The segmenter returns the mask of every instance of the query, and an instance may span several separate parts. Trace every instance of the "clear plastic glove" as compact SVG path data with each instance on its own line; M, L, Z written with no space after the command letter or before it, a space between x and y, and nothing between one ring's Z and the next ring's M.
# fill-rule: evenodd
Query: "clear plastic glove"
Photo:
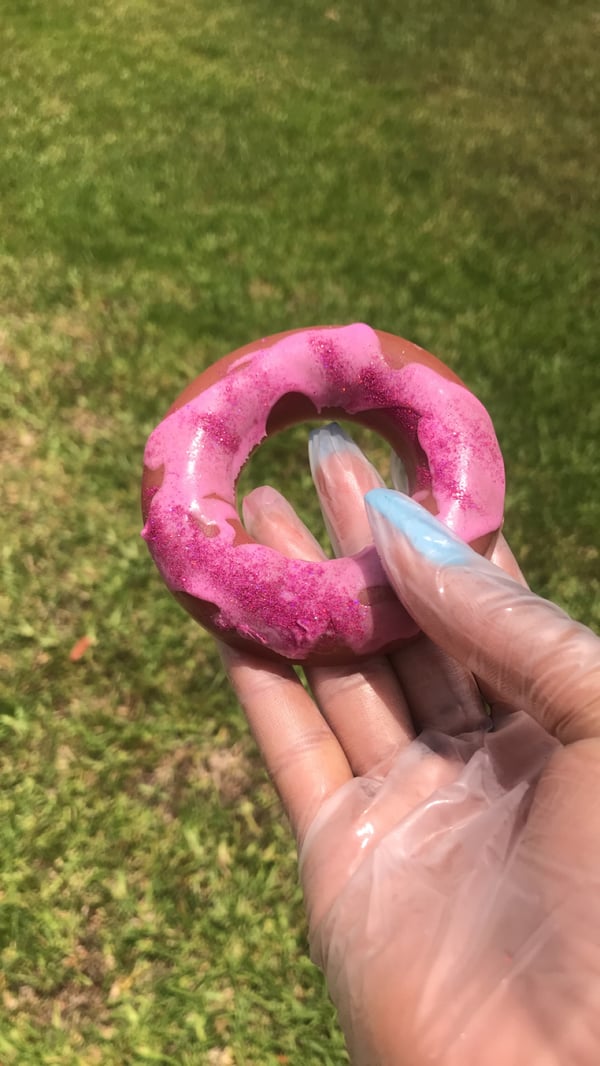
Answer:
M356 663L356 668L309 668L310 697L290 668L223 648L224 661L297 835L314 961L324 969L354 1063L367 1066L433 1063L454 1066L580 1066L597 1066L600 1054L600 639L528 590L502 537L492 562L480 558L410 499L380 487L380 478L348 439L334 427L313 437L311 466L337 552L359 551L373 537L397 593L425 634L391 657ZM253 536L289 554L314 559L321 551L285 501L270 488L256 490L245 502L245 521Z

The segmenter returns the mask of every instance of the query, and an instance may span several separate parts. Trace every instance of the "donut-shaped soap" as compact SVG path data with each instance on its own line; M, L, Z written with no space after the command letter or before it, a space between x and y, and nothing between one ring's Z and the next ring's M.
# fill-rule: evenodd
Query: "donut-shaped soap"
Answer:
M291 559L253 540L244 529L236 509L234 484L251 451L269 434L307 418L350 419L376 430L391 443L407 469L410 494L423 502L447 526L482 553L491 551L503 515L504 466L492 424L484 407L438 359L409 342L360 324L341 327L311 328L265 338L229 354L201 374L181 395L147 441L142 494L143 536L168 588L197 620L226 643L302 663L338 663L390 650L416 635L416 626L391 591L374 546L352 557L316 562Z

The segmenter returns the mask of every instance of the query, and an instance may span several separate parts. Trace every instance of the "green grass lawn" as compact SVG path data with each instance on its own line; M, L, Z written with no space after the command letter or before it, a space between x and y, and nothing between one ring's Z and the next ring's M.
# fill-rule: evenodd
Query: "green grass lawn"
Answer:
M598 333L598 17L595 3L560 0L330 0L4 0L0 19L0 295L3 646L0 652L0 1063L5 1066L159 1063L181 1066L264 1066L344 1063L346 1055L322 981L308 960L293 844L209 640L163 591L139 534L138 482L145 437L184 385L214 358L257 336L300 325L361 319L429 347L454 367L489 407L504 449L509 484L506 529L534 587L592 625L600 626L598 444L600 434ZM317 523L299 429L256 454L244 483L284 485L309 521ZM92 643L76 662L69 653L83 636Z

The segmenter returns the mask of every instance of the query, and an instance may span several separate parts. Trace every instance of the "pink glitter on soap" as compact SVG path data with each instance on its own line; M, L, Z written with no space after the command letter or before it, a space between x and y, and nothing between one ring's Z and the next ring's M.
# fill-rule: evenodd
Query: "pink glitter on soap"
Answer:
M236 451L240 444L240 440L239 435L233 432L231 419L226 420L224 416L212 413L208 413L203 416L202 423L204 431L226 451L232 453Z
M317 359L323 369L325 378L335 391L343 395L346 391L349 381L346 362L330 337L325 338L320 334L315 334L309 339L309 344Z
M361 371L359 375L360 385L364 396L367 402L367 409L377 409L391 406L390 401L390 395L389 380L386 385L385 377L381 369L373 366L366 366Z

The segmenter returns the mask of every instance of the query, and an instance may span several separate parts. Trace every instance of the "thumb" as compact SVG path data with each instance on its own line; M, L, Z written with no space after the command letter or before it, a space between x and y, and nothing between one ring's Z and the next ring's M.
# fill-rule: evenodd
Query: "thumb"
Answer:
M540 598L462 542L422 507L402 494L384 489L370 491L365 499L376 546L388 577L405 607L428 636L471 671L498 700L528 712L563 744L600 735L600 639L553 604Z

